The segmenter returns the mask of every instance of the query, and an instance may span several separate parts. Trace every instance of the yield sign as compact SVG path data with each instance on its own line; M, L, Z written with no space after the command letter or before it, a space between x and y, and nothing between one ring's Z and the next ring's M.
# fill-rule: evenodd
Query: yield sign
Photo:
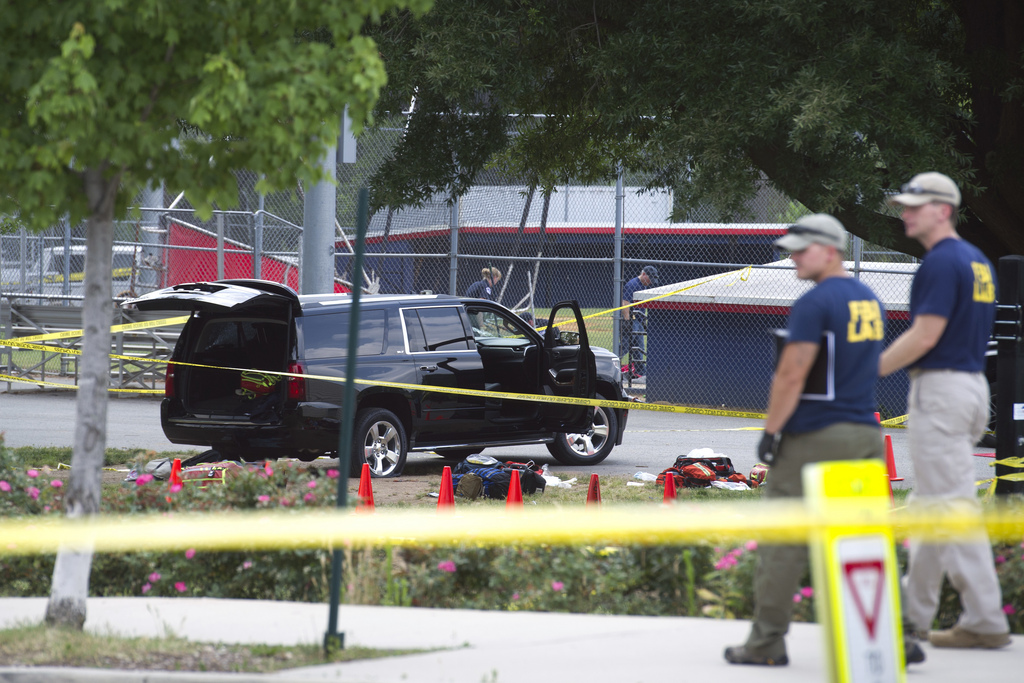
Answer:
M879 614L884 587L884 574L883 561L879 560L874 560L843 562L844 575L858 612L865 625L870 640L875 640L875 628Z

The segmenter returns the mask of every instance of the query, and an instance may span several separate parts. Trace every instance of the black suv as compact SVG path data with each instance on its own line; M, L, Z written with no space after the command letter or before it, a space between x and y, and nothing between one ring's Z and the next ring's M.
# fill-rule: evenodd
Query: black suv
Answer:
M590 347L580 311L575 301L557 304L542 335L509 309L485 300L450 296L374 295L361 298L356 379L416 386L403 388L356 383L356 412L351 476L357 476L366 461L375 477L400 476L409 450L434 452L458 460L488 447L544 443L559 463L590 466L602 462L623 439L627 410L429 391L431 386L503 392L622 400L619 360L610 351ZM351 297L345 294L299 295L285 285L259 280L227 280L183 284L150 293L122 305L142 310L191 311L168 366L161 420L166 437L174 443L208 446L224 458L251 461L287 456L307 460L338 453L343 385L346 364Z

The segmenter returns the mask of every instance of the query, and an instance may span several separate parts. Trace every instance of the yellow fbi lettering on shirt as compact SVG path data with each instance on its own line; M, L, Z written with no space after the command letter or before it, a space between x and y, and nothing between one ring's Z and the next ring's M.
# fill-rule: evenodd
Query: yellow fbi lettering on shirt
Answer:
M858 301L849 301L850 318L848 324L847 341L851 343L866 341L882 341L884 336L884 327L879 304L877 300L862 300Z
M973 301L977 302L986 303L993 303L995 300L995 288L990 268L987 264L976 262L971 263L974 274Z

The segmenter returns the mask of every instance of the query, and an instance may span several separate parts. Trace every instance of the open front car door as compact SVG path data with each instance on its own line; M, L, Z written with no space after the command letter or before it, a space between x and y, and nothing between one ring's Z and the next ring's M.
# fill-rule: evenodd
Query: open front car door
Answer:
M591 350L582 314L576 301L559 302L552 308L548 325L544 331L543 376L543 388L544 394L583 399L594 399L596 394L596 364L594 355ZM594 407L589 405L547 403L544 407L545 416L544 420L545 428L554 432L579 432L588 430L593 420Z

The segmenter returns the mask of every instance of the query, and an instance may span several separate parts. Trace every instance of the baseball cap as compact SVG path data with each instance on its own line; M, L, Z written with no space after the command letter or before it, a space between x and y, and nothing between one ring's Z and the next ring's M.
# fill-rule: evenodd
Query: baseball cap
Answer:
M846 231L840 222L829 214L810 214L800 218L793 224L788 227L786 235L775 241L775 246L788 251L801 251L814 243L834 247L840 250L846 249Z
M646 265L642 270L643 274L647 274L653 285L657 285L659 281L659 277L657 268L652 265Z
M914 207L933 202L950 204L955 207L959 207L961 200L961 194L955 182L946 175L936 172L927 172L916 175L901 187L901 193L889 198L888 203Z

